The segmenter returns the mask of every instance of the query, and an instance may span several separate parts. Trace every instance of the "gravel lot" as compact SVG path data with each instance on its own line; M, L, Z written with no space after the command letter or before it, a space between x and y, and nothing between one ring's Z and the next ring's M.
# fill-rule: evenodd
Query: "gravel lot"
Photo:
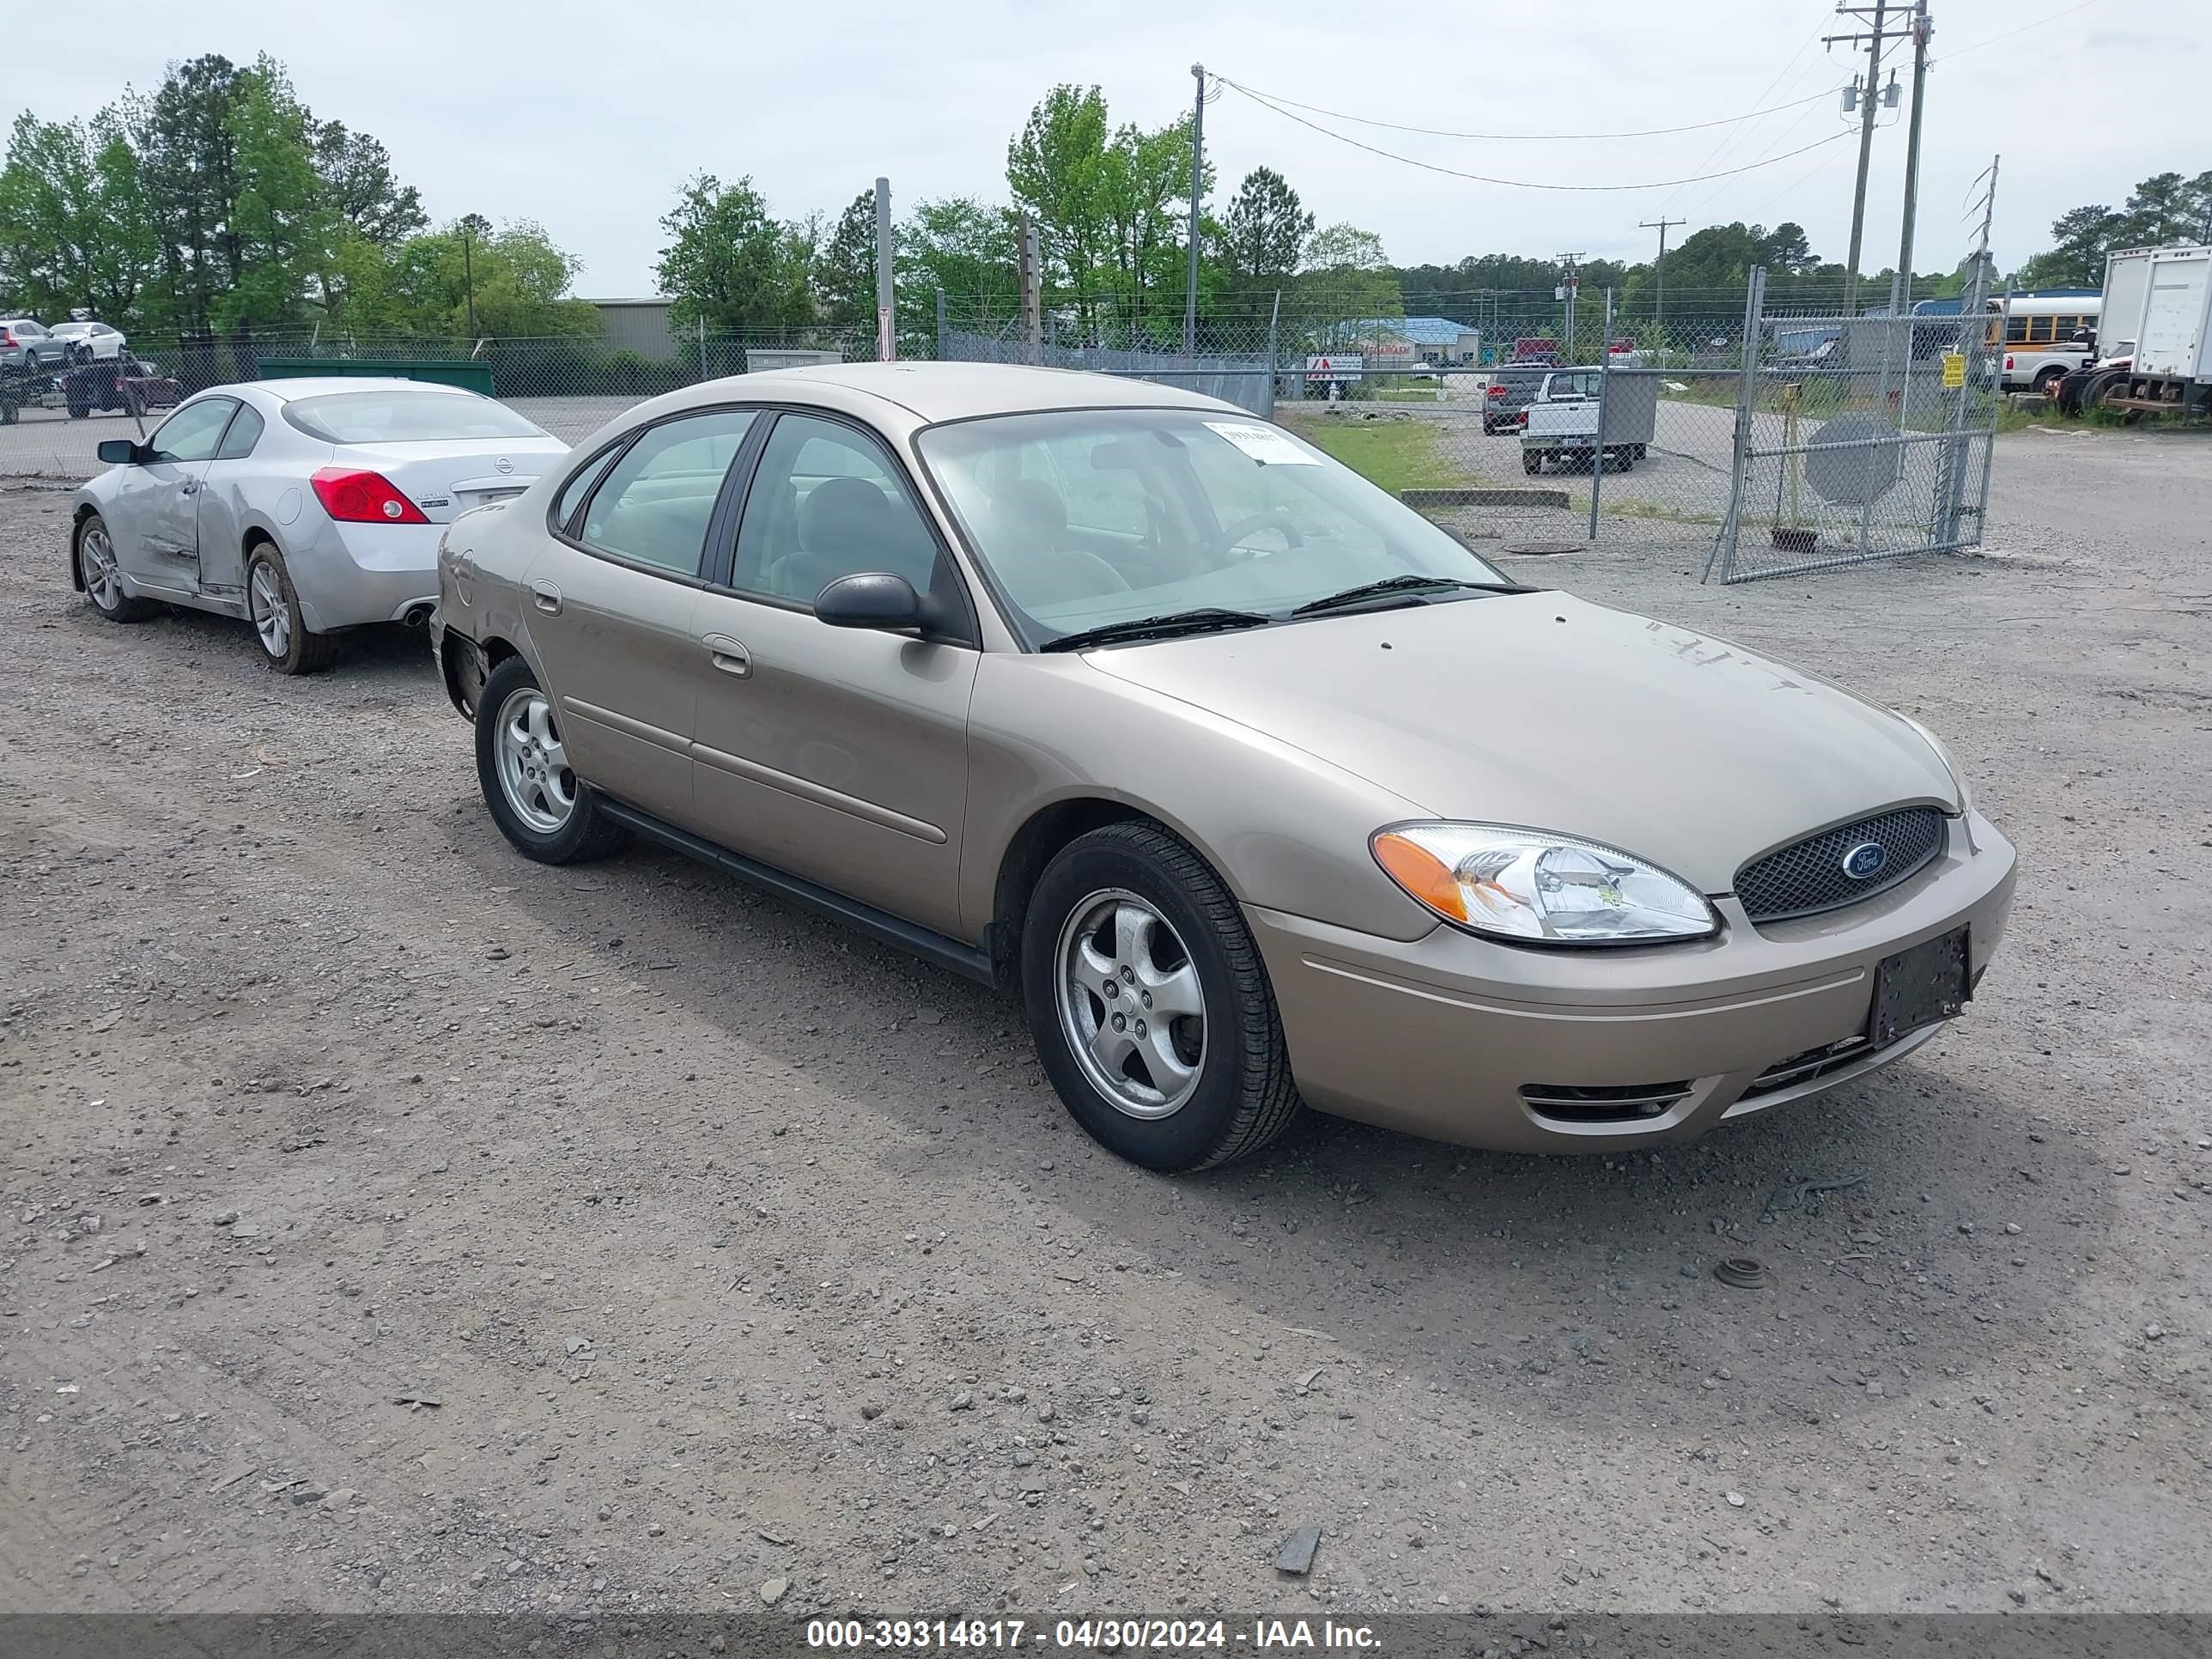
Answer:
M657 852L557 872L513 855L477 801L465 727L442 705L419 634L372 636L312 682L268 675L239 625L185 615L117 629L71 594L59 556L64 494L0 492L0 1609L691 1609L1238 1612L1497 1607L1936 1610L2204 1607L2212 1510L2207 1222L2212 1216L2212 927L2211 446L2192 434L2026 433L2002 441L1991 555L1710 590L1686 552L1525 561L1516 573L1733 637L1880 696L1943 732L2024 860L2014 928L1967 1018L1882 1077L1662 1156L1559 1161L1475 1154L1317 1118L1267 1159L1200 1180L1158 1180L1094 1152L1046 1088L1012 1005ZM1278 1543L1309 1522L1324 1533L1310 1577L1277 1575ZM1715 1259L1749 1252L1771 1268L1764 1291L1717 1282ZM1769 1213L1778 1188L1856 1176L1864 1182Z

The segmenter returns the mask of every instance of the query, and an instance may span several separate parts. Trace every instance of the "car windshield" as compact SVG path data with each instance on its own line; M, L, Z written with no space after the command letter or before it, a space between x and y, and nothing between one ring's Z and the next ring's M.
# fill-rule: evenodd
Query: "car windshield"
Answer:
M472 393L404 389L328 393L287 402L283 413L289 422L308 435L329 442L350 445L398 441L532 438L545 436L542 429L500 404Z
M1439 587L1505 580L1445 532L1316 448L1272 424L1229 412L1152 409L1038 412L947 424L921 433L917 446L1030 646L1097 629L1198 610L1257 613L1272 620L1350 588L1398 577L1434 578Z

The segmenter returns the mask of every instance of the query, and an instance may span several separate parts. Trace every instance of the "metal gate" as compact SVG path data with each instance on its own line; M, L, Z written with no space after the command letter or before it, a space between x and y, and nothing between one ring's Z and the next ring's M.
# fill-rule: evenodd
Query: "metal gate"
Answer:
M1753 270L1746 309L1736 393L1730 503L1705 569L1729 584L1979 544L1982 538L2001 390L1978 275L1955 316L1814 315L1769 310L1764 270Z

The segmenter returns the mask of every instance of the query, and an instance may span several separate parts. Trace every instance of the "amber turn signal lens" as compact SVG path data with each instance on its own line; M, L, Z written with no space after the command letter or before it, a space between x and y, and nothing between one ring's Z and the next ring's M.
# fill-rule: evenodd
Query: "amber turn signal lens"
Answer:
M1464 897L1451 870L1433 854L1401 835L1387 832L1374 836L1371 845L1375 857L1387 873L1414 899L1448 918L1463 922L1468 919Z

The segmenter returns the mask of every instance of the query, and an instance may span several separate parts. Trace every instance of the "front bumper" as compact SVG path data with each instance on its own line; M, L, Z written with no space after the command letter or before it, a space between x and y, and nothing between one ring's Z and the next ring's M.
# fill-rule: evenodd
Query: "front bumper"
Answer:
M1491 943L1445 927L1402 944L1249 905L1245 912L1271 975L1299 1090L1316 1108L1448 1141L1515 1152L1609 1151L1692 1140L1719 1123L1830 1089L1901 1057L1940 1028L1923 1028L1880 1050L1864 1047L1875 970L1883 957L1966 926L1971 975L1977 981L2001 939L2013 901L2014 853L1988 820L1972 813L1950 821L1945 851L1910 879L1854 907L1755 927L1733 897L1717 902L1726 924L1719 938L1691 945L1600 951L1537 950Z

